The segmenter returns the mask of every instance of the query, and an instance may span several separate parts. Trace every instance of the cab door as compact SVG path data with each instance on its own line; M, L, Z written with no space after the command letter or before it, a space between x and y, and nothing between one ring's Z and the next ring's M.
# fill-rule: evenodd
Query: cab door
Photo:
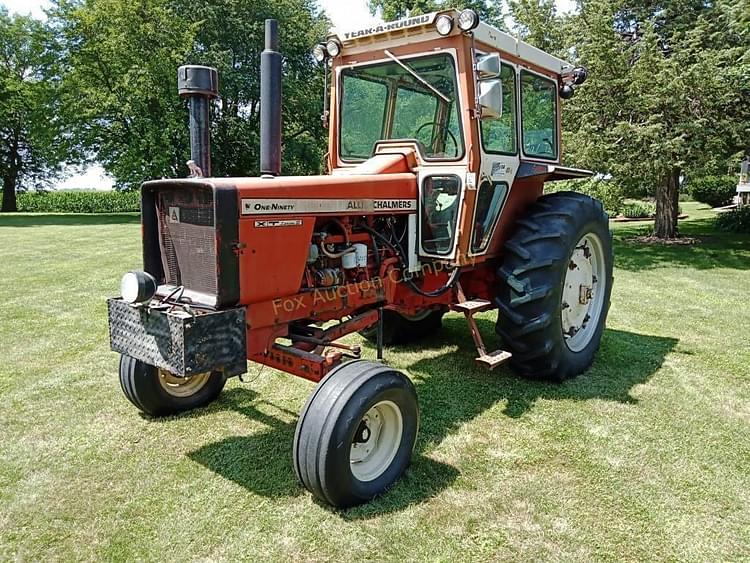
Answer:
M418 173L419 197L419 219L418 223L419 237L418 254L420 258L433 258L449 261L456 260L459 239L458 232L458 221L464 198L466 171L464 166L436 166L421 169Z
M512 65L503 63L501 67L501 77L503 92L503 110L500 118L493 120L481 120L479 124L481 141L481 163L469 250L469 256L479 256L486 254L502 210L504 206L520 163L518 135L517 69Z

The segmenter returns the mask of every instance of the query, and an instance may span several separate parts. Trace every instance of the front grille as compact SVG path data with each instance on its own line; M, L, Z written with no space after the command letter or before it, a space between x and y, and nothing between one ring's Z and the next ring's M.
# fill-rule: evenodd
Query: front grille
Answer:
M157 215L162 265L167 285L184 286L188 290L217 296L218 291L217 262L217 240L214 213L213 195L211 189L181 188L158 189L155 200Z

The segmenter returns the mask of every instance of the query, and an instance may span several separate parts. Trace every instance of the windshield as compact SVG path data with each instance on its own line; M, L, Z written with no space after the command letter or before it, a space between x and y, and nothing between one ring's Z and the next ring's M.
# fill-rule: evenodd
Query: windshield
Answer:
M452 58L448 53L401 60L413 73L395 61L344 69L342 73L342 89L340 143L341 159L348 161L360 161L369 158L377 141L387 139L413 139L417 141L425 158L454 160L463 157L464 147L459 118L455 65ZM415 73L433 88L428 87L412 74Z

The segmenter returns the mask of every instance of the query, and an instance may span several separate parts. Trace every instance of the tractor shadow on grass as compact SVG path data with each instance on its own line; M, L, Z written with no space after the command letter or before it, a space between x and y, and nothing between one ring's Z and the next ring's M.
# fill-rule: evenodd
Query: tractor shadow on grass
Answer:
M243 388L234 388L223 393L220 399L210 407L201 411L196 411L191 416L207 415L216 410L232 410L269 427L248 436L234 436L204 446L188 454L189 458L223 477L240 485L252 493L271 498L295 497L307 493L297 480L294 472L291 452L298 415L261 398L254 391ZM454 467L429 458L416 451L409 471L394 488L382 497L365 506L338 513L345 518L360 518L400 510L411 504L422 502L436 495L450 484L460 474ZM279 411L280 417L266 414L269 407ZM330 511L330 506L315 502Z
M632 387L646 382L658 370L677 343L676 339L609 329L605 331L601 348L593 365L585 374L563 384L557 384L521 379L505 366L490 372L474 363L475 354L463 318L457 315L447 315L440 335L429 342L386 352L395 366L404 367L415 382L421 409L420 434L412 463L405 475L388 493L362 506L338 513L344 520L360 520L402 510L409 506L425 502L450 486L461 474L455 466L433 459L429 454L434 448L463 425L504 401L502 413L508 417L509 423L528 412L539 399L573 401L596 399L636 404L631 394ZM306 493L296 479L292 465L291 453L297 413L278 407L249 389L236 387L226 391L218 402L203 411L206 415L216 410L232 410L269 427L251 435L230 437L204 446L188 455L191 459L253 493L272 498L294 497ZM496 342L493 323L486 319L477 318L478 324L489 345ZM415 354L426 356L410 364L404 364L403 358ZM430 351L442 348L450 351L430 356Z
M633 387L646 382L661 367L665 358L677 345L678 339L610 329L605 330L600 348L593 364L585 373L561 384L522 378L505 365L490 372L474 362L476 352L462 316L450 315L444 319L443 329L434 346L458 346L458 350L421 359L406 367L415 382L424 418L422 439L438 443L459 426L500 402L505 401L503 413L512 418L520 417L530 410L538 399L583 401L597 399L628 403L636 403L630 392ZM489 348L499 345L498 338L494 336L494 321L477 317L477 323Z
M231 436L220 441L208 444L188 454L189 458L254 493L271 498L297 496L303 492L292 470L291 451L296 422L297 413L278 406L262 397L256 392L245 387L235 387L222 393L219 400L199 413L207 415L218 410L231 410L268 427L247 436Z

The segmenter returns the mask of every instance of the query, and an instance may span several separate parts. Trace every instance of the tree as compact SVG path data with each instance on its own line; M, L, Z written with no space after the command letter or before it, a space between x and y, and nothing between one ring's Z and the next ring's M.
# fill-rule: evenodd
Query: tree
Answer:
M272 16L279 20L284 79L283 90L284 149L283 168L284 173L319 172L325 148L321 119L323 91L322 68L314 63L310 49L328 33L329 21L318 13L314 0L287 0L271 3L259 0L227 0L221 3L205 0L59 0L50 17L65 40L67 69L65 77L68 113L77 117L76 129L81 141L114 177L119 188L135 187L148 178L186 176L189 156L187 115L184 102L176 94L176 75L179 65L191 63L218 67L220 98L214 106L212 120L212 158L214 175L253 175L258 173L259 117L259 62L263 44L264 19Z
M711 35L703 40L712 45L726 58L726 78L729 83L730 103L726 104L725 119L733 124L729 133L733 135L729 152L735 152L730 161L718 171L721 175L726 172L736 173L741 153L750 158L750 119L747 112L750 107L750 2L736 2L732 0L719 0L716 4L717 18Z
M219 70L221 99L214 117L212 149L215 175L256 175L259 170L259 112L260 82L259 68L260 54L264 47L264 19L273 17L279 21L280 48L283 58L282 96L283 144L282 172L286 174L319 173L328 142L321 118L323 107L323 67L315 63L311 55L312 47L325 38L330 27L329 19L318 12L315 0L287 0L273 3L256 0L230 0L220 3L210 0L175 0L175 8L180 17L195 25L196 31L193 50L189 56L191 62L214 66Z
M737 82L732 66L732 53L725 50L727 39L716 8L699 1L632 2L613 0L583 0L575 27L584 33L576 41L575 50L578 60L590 70L591 78L568 104L565 113L567 130L565 146L576 163L613 176L613 181L630 189L646 186L655 193L657 206L654 234L662 239L677 236L678 195L681 177L708 167L730 154L738 136L738 120L730 118L739 113L739 97L733 92Z
M547 52L560 52L565 46L565 31L564 18L557 15L555 0L509 0L509 5L514 31L529 43Z
M60 162L66 157L66 145L56 97L59 81L55 75L55 47L50 33L44 24L27 16L9 16L7 11L0 6L0 173L3 183L2 211L17 211L16 191L31 186L41 187L61 172Z
M61 53L65 63L63 109L69 120L71 130L78 140L115 180L118 188L133 187L148 179L185 174L188 148L186 117L183 103L176 94L176 73L178 66L186 61L193 45L195 26L179 18L166 0L59 0L50 14L50 19L66 48Z

